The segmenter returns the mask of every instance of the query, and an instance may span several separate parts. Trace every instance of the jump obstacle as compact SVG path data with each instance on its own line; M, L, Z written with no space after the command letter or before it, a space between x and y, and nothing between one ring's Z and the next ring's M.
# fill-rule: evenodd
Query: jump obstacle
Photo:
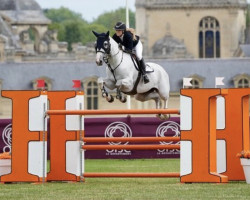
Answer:
M146 150L169 149L180 149L180 145L132 145L87 145L84 143L93 143L122 141L127 142L146 142L175 141L180 141L180 138L170 137L163 137L159 138L155 137L143 137L137 138L139 137L125 138L93 138L83 137L82 140L83 143L82 148L84 150L104 150L109 149L109 150L113 149L118 150ZM129 115L136 114L179 114L180 111L176 109L150 109L146 110L49 110L45 113L48 115L81 115L79 116L86 115L105 115L110 114L114 115L129 114ZM83 172L83 176L80 180L87 177L90 178L106 178L111 177L109 178L120 177L126 178L137 177L160 178L167 177L171 178L172 177L180 177L180 173L137 173L139 172L133 173L89 173Z
M2 96L12 99L12 108L13 112L12 125L12 149L11 172L7 174L0 175L0 182L34 182L57 181L81 181L86 177L180 177L180 181L184 183L195 182L212 182L217 183L228 182L228 180L244 180L244 174L238 158L235 155L243 150L249 150L249 101L250 89L183 89L181 92L180 113L178 109L160 110L107 110L91 111L83 109L83 92L67 91L2 91ZM180 160L181 168L180 173L86 173L84 170L84 151L94 149L113 149L137 149L141 150L150 148L154 149L167 148L174 149L172 148L181 149ZM181 137L174 139L170 137L156 138L102 138L84 137L84 115L121 114L178 114L181 113ZM158 142L158 140L165 141L176 141L180 140L180 145L95 145L87 143L111 142L114 141L145 142ZM46 174L47 156L47 120L49 115L50 121L50 172ZM49 99L50 105L50 110L47 110L47 103Z

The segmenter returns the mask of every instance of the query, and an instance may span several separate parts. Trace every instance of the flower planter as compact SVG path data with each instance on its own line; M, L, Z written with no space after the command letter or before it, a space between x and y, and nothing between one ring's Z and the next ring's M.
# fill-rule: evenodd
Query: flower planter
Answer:
M0 159L0 176L7 174L9 174L11 171L11 159Z
M242 167L243 167L244 172L246 181L249 185L250 183L250 159L246 158L240 158Z

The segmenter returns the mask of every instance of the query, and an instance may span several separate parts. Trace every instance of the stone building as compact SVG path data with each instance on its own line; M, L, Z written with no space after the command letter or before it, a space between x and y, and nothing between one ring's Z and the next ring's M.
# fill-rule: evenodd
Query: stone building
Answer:
M159 64L168 72L170 79L170 93L169 108L179 108L179 91L183 86L183 77L192 78L192 88L215 88L215 77L225 77L225 87L234 88L250 87L250 30L244 36L246 0L238 0L167 0L136 0L136 29L144 44L144 52L149 56L144 60ZM0 90L37 90L36 80L45 79L46 90L72 90L72 80L81 80L85 93L85 109L126 109L128 104L123 104L116 100L111 104L102 98L101 92L98 86L98 77L105 77L105 67L96 67L95 60L91 55L88 61L79 61L83 55L90 55L95 53L93 47L84 47L77 44L73 45L73 52L69 54L66 49L67 44L58 42L56 38L56 33L48 31L49 20L44 16L38 4L33 0L0 0ZM11 114L11 101L0 96L0 118L9 118ZM141 102L137 101L131 95L131 108L138 109L146 109L155 107L154 101ZM18 63L5 61L20 61ZM114 95L116 91L111 91ZM239 58L231 58L235 56Z
M88 62L84 61L68 62L46 62L35 63L0 63L0 90L36 90L37 88L36 80L43 79L47 90L59 91L62 90L73 90L73 84L72 80L81 80L81 82L85 92L85 98L84 103L86 109L127 109L127 104L115 99L114 103L108 103L102 96L98 84L98 77L106 77L106 66L98 67L94 61ZM148 61L157 63L163 67L169 75L170 79L170 91L169 108L179 108L179 91L183 86L183 77L187 77L192 78L192 88L215 88L215 77L225 77L224 82L226 86L220 86L218 87L231 88L239 88L250 87L250 58L235 58L231 59L190 59L186 60L182 59L154 59ZM11 114L10 106L11 104L10 99L2 98L0 94L0 118L8 118ZM153 100L145 102L140 102L136 100L131 95L131 109L146 109L155 108L155 103ZM114 97L116 95L116 91L111 91Z
M136 0L136 31L141 37L144 44L144 51L146 56L161 58L228 58L237 56L237 54L240 44L245 44L246 12L247 4L246 0L163 0Z
M69 53L67 49L67 42L61 42L57 41L57 32L48 30L48 26L51 22L43 13L42 9L35 0L0 0L0 62L7 61L7 62L12 61L16 62L31 61L58 60L72 60L81 59L82 48L79 48L79 44L75 47L74 52Z

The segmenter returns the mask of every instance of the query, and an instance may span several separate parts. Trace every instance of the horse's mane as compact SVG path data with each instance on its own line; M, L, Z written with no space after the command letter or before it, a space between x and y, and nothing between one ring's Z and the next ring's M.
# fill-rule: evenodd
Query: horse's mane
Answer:
M118 44L110 35L109 37L110 41L111 41L116 44L118 45Z
M111 43L115 44L117 48L121 48L117 46L120 45L110 36L109 35L110 40L110 44ZM129 54L130 56L131 52L124 50L122 50L123 52Z

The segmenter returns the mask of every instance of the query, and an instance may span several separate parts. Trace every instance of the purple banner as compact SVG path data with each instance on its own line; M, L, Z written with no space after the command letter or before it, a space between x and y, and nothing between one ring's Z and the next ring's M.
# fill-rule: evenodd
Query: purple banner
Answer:
M167 121L162 121L156 118L136 117L127 117L117 118L85 118L85 122L84 127L85 137L150 137L160 137L169 136L174 137L180 136L180 118L171 118ZM86 151L85 158L92 159L101 159L105 158L120 159L149 158L179 158L180 154L179 150L110 150L106 150ZM11 126L11 119L2 119L0 122L0 131L1 135L0 144L0 153L5 152L10 150L11 146L11 135L12 131ZM120 142L113 142L109 143L104 144L114 145L121 144L125 145L130 144L178 144L178 142L166 142L144 143ZM49 137L48 140L49 143ZM48 151L49 154L49 148Z
M12 120L8 119L0 119L0 131L1 135L0 142L0 153L7 152L9 152L11 149L11 142L12 126Z
M85 136L88 137L153 137L176 136L180 136L180 126L179 128L180 118L172 118L167 121L162 121L156 118L134 117L122 118L86 118L85 131ZM116 150L99 150L94 152L90 151L86 151L86 158L104 158L123 159L146 158L180 158L179 150ZM116 142L113 142L109 145L122 144L136 144L136 143ZM157 142L153 144L176 144L172 142ZM143 143L143 144L151 144L153 143ZM142 144L142 143L137 143L138 144Z

